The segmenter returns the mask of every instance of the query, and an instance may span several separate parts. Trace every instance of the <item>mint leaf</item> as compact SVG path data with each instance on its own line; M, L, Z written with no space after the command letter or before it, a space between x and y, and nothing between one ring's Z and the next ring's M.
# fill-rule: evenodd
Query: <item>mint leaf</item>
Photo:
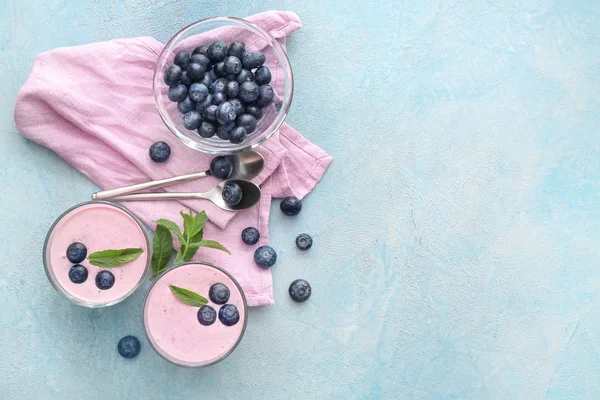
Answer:
M183 303L187 305L197 307L201 307L207 304L208 300L204 297L192 291L172 285L169 286L172 293Z
M90 254L88 257L90 264L105 268L111 268L118 267L130 262L143 253L142 248L127 248L125 249L113 250L113 249L95 252Z
M153 244L153 251L151 265L153 272L157 273L165 267L169 260L173 252L172 237L170 231L162 225L157 225L154 235Z
M183 235L186 240L188 240L202 232L204 225L208 219L205 212L198 213L195 217L190 209L189 214L185 214L182 210L180 213L183 218L184 222L184 231Z
M231 255L231 253L229 250L219 243L215 241L211 240L201 240L201 241L194 243L189 244L190 249L195 248L194 253L200 247L206 247L221 250Z
M184 247L183 245L178 252L174 261L174 264L177 265L184 263L186 261L183 259L183 255Z
M184 244L186 241L183 236L178 225L175 223L169 220L165 219L158 219L160 220L155 221L157 225L162 226L169 230L170 231L175 234L181 244Z

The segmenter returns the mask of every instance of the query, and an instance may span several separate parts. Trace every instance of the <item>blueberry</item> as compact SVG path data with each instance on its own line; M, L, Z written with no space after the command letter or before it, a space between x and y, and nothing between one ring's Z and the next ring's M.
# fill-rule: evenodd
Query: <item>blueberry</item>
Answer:
M301 250L307 250L311 248L313 243L313 240L311 236L305 233L304 233L297 235L296 242L296 246Z
M88 277L88 272L87 268L79 264L77 264L72 266L69 270L68 275L70 280L74 283L78 284L82 283L86 281Z
M72 263L79 263L84 261L87 255L87 249L85 245L79 242L72 242L68 247L66 251L66 255L68 260Z
M245 102L251 102L255 101L258 97L259 93L259 86L254 82L248 81L241 84L238 95L239 99Z
M201 102L198 102L196 105L196 110L201 113L203 113L205 109L211 105L212 105L213 99L213 98L212 94L208 94L205 99Z
M259 67L263 65L266 59L265 55L259 51L253 51L255 52L248 53L243 57L242 62L243 67L249 70Z
M254 74L255 78L255 82L260 85L264 85L270 83L272 76L271 78L271 73L269 69L265 66L261 66L256 70Z
M210 171L213 176L220 179L226 179L230 176L233 171L233 164L231 158L226 156L216 156L211 162L210 167Z
M224 70L226 74L231 74L235 75L239 73L242 69L242 64L239 58L238 58L234 56L228 56L224 61Z
M104 270L98 272L96 276L95 281L97 287L102 290L107 290L113 287L113 286L115 282L115 277L110 271Z
M223 42L218 40L213 42L208 46L207 53L210 60L214 62L219 62L224 60L228 53L228 46Z
M258 120L263 117L263 112L262 108L254 104L249 104L245 106L245 112L252 115L253 116Z
M208 69L210 64L210 60L209 59L206 55L200 54L196 54L191 57L191 62L194 63L201 65L204 69L206 72Z
M256 104L261 107L265 107L273 103L275 98L275 93L273 89L270 85L262 85L260 86L259 87L259 95L257 101L256 99Z
M193 130L197 129L200 125L202 121L202 116L199 112L194 110L195 111L190 111L183 116L183 123L186 128L186 129Z
M243 230L241 236L244 243L249 245L253 245L257 243L259 241L260 235L259 231L255 228L253 227L248 227Z
M244 127L248 135L255 131L257 125L257 121L255 117L251 114L245 113L246 114L241 114L236 120L236 125L239 127Z
M236 126L230 133L229 141L233 144L237 144L241 143L246 139L247 135L247 131L244 127L240 126Z
M187 94L187 90L186 86L180 83L174 86L170 87L168 93L168 97L171 101L175 102L179 102L184 100L186 98Z
M217 105L212 105L211 103L211 105L205 108L203 113L205 118L206 119L210 121L215 121L216 119Z
M218 79L214 81L211 87L211 91L214 93L220 92L224 92L226 86L228 82L225 78L218 78Z
M128 335L130 336L126 336L119 340L117 348L120 355L125 358L130 359L136 357L139 353L141 349L141 345L139 340L134 336Z
M220 139L225 140L229 140L230 136L230 132L235 128L235 124L236 123L232 122L231 123L224 125L220 125L218 129L216 134Z
M311 286L306 280L302 279L297 279L290 284L289 290L289 294L292 299L296 302L303 302L309 299L311 295Z
M243 194L240 185L234 182L230 181L224 185L222 192L222 197L226 204L230 206L234 206L240 203L242 199Z
M230 297L230 290L225 284L221 283L215 283L210 287L209 292L209 298L213 303L221 305L226 304Z
M247 69L242 69L236 76L237 81L240 85L245 82L250 81L254 81L254 74L250 71Z
M217 113L217 121L222 124L228 124L235 121L236 115L235 110L233 106L230 102L224 102L218 106Z
M216 76L221 77L224 75L225 75L224 66L224 62L220 62L215 64L214 65L213 70Z
M198 81L202 79L206 71L204 67L202 65L195 63L190 63L187 68L186 71L189 78L193 81Z
M218 77L214 70L214 68L211 68L210 71L209 70L207 74L211 79L213 83Z
M181 75L181 83L188 87L192 84L192 80L189 77L187 73L187 71L183 71Z
M185 70L189 64L190 62L190 54L189 52L185 50L181 50L175 55L173 63L179 66Z
M200 83L193 83L189 88L188 93L190 98L195 101L197 102L201 102L209 95L209 91L207 87L204 85Z
M229 81L234 80L236 80L236 75L232 74L228 74L223 77Z
M233 105L236 115L240 115L244 113L245 109L245 107L241 101L237 98L234 98L229 100L229 102Z
M230 44L228 54L230 56L234 56L241 60L245 54L245 43L240 41L235 41Z
M239 89L239 84L236 80L231 80L226 84L224 92L228 98L233 98L237 97Z
M215 92L212 97L212 104L216 105L218 106L227 101L227 96L222 92Z
M170 147L166 142L160 141L155 143L150 147L149 151L150 157L154 162L161 163L167 161L171 153Z
M264 269L268 269L274 265L277 259L277 255L275 251L272 247L268 246L262 246L257 248L254 254L254 260L256 264L260 267Z
M171 65L165 70L163 78L165 83L169 86L174 86L179 83L179 81L182 75L182 69L177 65Z
M213 324L216 320L217 316L217 314L214 308L208 305L201 306L197 313L197 318L201 325L205 326L209 326Z
M192 55L200 54L207 55L208 46L204 45L199 45L201 46L198 46L193 50Z
M219 313L219 319L223 325L228 326L232 326L238 323L240 318L239 313L235 305L231 304L225 304L220 308Z
M285 215L292 216L298 215L302 208L302 203L298 198L291 196L293 197L286 197L280 204L280 209Z
M205 121L203 121L198 129L198 132L201 137L206 138L210 138L214 136L216 131L215 127L212 123Z
M212 86L213 80L209 74L205 74L203 78L198 82L203 84L208 88L210 88Z
M196 103L187 96L184 100L178 103L178 109L180 113L184 114L192 110L196 110Z

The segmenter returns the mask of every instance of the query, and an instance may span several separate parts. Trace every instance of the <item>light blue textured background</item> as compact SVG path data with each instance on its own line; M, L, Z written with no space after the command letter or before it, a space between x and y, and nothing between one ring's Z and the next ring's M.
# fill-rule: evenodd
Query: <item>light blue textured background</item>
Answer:
M288 1L178 1L156 0L32 1L0 0L0 243L0 399L210 399L214 398L319 399L599 399L600 387L600 4L594 0L470 1L399 1L329 2L320 0ZM297 84L289 123L334 156L334 163L317 189L306 199L304 212L296 219L283 218L274 204L271 226L272 245L280 251L280 260L273 270L277 306L251 310L247 334L237 351L223 363L201 371L173 367L154 353L144 340L142 354L132 362L119 357L114 346L125 333L143 337L140 312L146 287L121 305L105 310L90 310L70 305L47 283L40 260L42 241L51 222L67 207L87 199L96 187L52 153L20 137L11 118L16 94L28 75L35 55L43 50L121 37L152 35L164 42L181 27L203 17L219 15L244 16L272 8L295 10L305 25L289 39L288 49ZM290 280L305 276L314 286L314 296L304 305L294 305L285 294ZM292 240L301 230L315 234L315 247L307 254L297 254Z

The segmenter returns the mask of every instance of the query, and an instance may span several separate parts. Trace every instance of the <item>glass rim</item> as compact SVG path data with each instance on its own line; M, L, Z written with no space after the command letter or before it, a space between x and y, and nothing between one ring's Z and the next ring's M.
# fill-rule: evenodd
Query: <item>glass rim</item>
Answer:
M54 221L49 229L44 242L42 258L45 272L48 279L56 291L61 294L76 305L88 308L101 308L115 305L123 301L134 293L141 285L148 274L151 264L151 255L150 253L152 249L148 234L144 225L139 218L130 211L119 204L107 201L98 201L92 200L76 204L65 211ZM79 208L91 204L102 204L112 206L123 211L131 217L139 227L143 234L148 251L147 259L143 274L140 279L132 289L124 295L114 300L104 303L92 303L81 300L67 292L56 280L54 273L50 271L51 267L47 256L48 244L51 236L57 224L67 215L71 212Z
M142 316L145 336L152 349L163 359L177 366L188 368L202 368L211 366L221 361L226 358L237 348L243 337L247 328L248 312L247 300L243 291L237 280L228 272L222 268L211 263L203 261L190 261L185 263L171 267L163 274L154 280L147 291L143 305ZM238 289L241 295L244 308L244 316L243 327L237 340L233 346L225 353L217 359L205 364L193 364L182 361L170 356L156 346L150 336L146 322L146 312L148 300L153 288L160 280L173 271L181 267L190 265L202 265L214 268L228 276Z
M153 94L155 105L162 120L167 127L182 143L195 150L214 155L229 155L254 149L273 136L279 129L284 122L286 118L292 103L294 82L292 69L286 52L276 39L272 35L257 24L247 20L234 17L225 16L221 17L213 17L202 19L186 26L177 32L166 44L158 57L153 76ZM284 92L282 105L274 120L261 134L256 136L253 140L230 146L226 148L220 148L192 139L180 131L172 120L163 103L158 96L163 84L161 77L163 72L161 66L171 52L171 47L190 29L199 25L211 22L218 22L222 21L236 24L263 37L274 50L279 60L285 60L280 63L284 73ZM286 73L289 79L285 79ZM288 97L285 95L289 91Z

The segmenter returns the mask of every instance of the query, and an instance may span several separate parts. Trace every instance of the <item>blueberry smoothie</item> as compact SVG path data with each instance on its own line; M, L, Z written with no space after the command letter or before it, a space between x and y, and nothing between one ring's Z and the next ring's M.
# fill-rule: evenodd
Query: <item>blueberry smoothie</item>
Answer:
M90 307L99 307L115 304L124 299L136 289L146 274L150 256L147 236L138 220L122 207L107 202L88 202L70 209L58 219L48 233L44 250L44 263L48 277L57 290L77 304ZM116 267L96 266L90 260L90 255L107 250L134 248L139 254L132 260Z
M212 265L192 262L173 268L158 279L150 289L144 307L144 323L148 339L154 349L165 359L179 365L191 367L207 366L221 360L231 353L240 341L246 327L246 301L240 287L228 273ZM173 288L202 296L202 302L193 305L187 304L175 294Z

